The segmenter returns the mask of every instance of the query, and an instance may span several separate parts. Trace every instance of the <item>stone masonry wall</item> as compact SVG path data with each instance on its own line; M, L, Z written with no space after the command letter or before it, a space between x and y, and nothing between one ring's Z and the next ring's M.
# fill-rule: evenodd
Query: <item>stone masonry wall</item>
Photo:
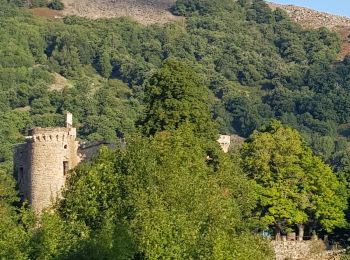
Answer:
M275 259L278 260L319 260L338 259L335 251L326 250L326 246L322 240L317 240L315 241L312 240L308 241L271 241L275 254Z
M24 144L19 144L14 147L14 155L13 159L14 169L14 177L17 183L17 189L20 191L20 195L19 193L21 199L30 197L29 196L29 176L28 171L30 163L29 153L28 152L29 148L28 143L22 143Z
M65 183L67 171L75 167L79 162L79 158L77 153L78 147L78 143L76 140L76 128L66 127L64 128L36 128L32 129L26 143L15 147L14 152L15 176L17 180L19 191L32 207L36 213L40 213L45 208L51 205L60 194L61 190ZM24 177L19 175L25 175Z
M56 198L60 196L60 192L65 183L66 177L66 172L70 169L74 168L78 163L77 154L78 143L75 140L75 129L67 128L56 128L52 129L35 129L32 132L32 140L30 144L30 159L31 163L30 168L30 192L28 200L36 212L41 212L43 208L49 206Z

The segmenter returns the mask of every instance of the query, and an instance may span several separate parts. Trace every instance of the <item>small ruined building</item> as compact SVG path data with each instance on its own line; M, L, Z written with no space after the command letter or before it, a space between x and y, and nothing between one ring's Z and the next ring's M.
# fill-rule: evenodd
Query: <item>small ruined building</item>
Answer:
M72 113L67 113L65 117L65 127L47 128L37 128L31 129L25 143L14 146L14 175L17 182L20 197L27 200L37 214L50 205L60 194L61 190L65 183L68 171L76 167L81 161L91 159L103 142L99 142L84 144L80 144L76 137L76 128L72 128Z
M228 153L231 142L231 137L228 135L220 135L218 140L217 140L219 143L221 147L224 152L224 153Z
M76 138L76 129L72 125L73 118L71 113L67 113L65 117L65 127L45 128L37 128L31 129L25 143L14 146L14 174L21 199L27 200L36 213L40 213L44 209L48 207L61 195L61 191L65 184L68 171L74 168L81 162L85 160L90 160L102 144L108 144L101 142L87 143L81 144ZM231 137L222 135L218 141L225 153L227 153L229 149Z

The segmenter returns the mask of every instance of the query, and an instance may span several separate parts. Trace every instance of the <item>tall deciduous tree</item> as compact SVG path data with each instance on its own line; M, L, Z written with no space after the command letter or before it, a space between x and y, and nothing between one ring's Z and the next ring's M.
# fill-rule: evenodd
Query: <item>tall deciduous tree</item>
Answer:
M153 135L159 131L168 130L175 130L183 124L188 123L193 124L197 133L207 136L211 138L215 138L216 131L214 123L210 115L209 102L209 94L208 90L205 86L203 80L189 65L175 60L168 60L163 65L150 79L145 85L146 106L145 117L143 121L143 128L146 135Z
M262 220L268 225L274 226L277 238L282 228L286 230L291 229L294 225L298 225L300 238L302 240L304 224L309 223L313 226L317 225L325 230L329 232L336 227L344 224L344 211L347 206L345 188L344 184L339 182L336 176L329 167L317 157L313 155L311 151L303 142L298 132L290 128L285 128L278 121L274 121L263 131L254 133L243 147L242 152L244 168L250 177L256 181L259 187L259 208Z

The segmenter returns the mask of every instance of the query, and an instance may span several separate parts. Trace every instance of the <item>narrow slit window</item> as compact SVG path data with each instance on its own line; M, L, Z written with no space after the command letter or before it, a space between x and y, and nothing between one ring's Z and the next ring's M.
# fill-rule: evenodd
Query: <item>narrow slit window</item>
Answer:
M69 168L68 161L64 161L63 164L63 174L66 175L69 170Z

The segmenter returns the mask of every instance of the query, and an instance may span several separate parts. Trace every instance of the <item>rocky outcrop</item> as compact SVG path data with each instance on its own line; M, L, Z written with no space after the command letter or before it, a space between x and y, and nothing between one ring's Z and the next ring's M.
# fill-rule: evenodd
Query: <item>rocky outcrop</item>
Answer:
M175 16L170 13L169 9L175 2L175 0L61 0L66 5L62 15L75 15L94 19L120 17L129 17L143 24L149 24L158 23L162 24L171 21L182 19Z
M286 11L291 18L295 21L301 24L302 26L310 28L315 28L326 27L331 29L337 27L350 27L350 19L346 17L329 14L330 13L320 12L310 9L292 5L284 5L272 3L269 3L269 6L273 9L280 8Z

